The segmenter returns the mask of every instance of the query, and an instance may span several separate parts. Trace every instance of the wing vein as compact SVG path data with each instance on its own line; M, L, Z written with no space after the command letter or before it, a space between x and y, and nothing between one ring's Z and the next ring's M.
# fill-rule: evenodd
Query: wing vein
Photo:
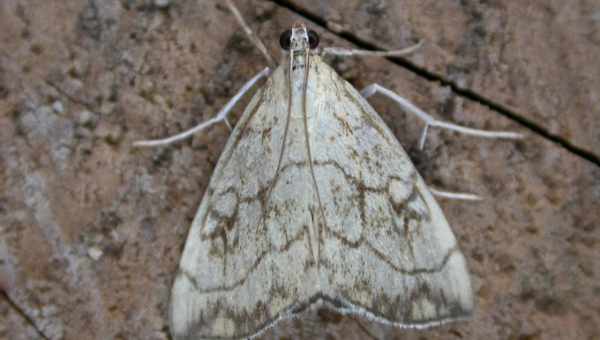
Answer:
M310 60L308 50L306 53L306 59L305 74L303 88L303 116L305 139L308 161L314 189L316 194L319 207L319 211L325 228L328 226L325 215L315 175L309 138L308 121L306 109L307 97L307 88L310 65ZM317 252L315 260L317 267L317 271L320 267L320 244L321 228L319 228L319 223L317 223L317 229L316 235L318 235L316 247Z

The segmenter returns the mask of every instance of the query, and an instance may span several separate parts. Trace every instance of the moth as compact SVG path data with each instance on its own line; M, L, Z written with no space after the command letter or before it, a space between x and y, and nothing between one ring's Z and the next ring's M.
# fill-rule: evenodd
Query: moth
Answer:
M254 95L234 129L220 157L189 232L172 290L170 306L170 327L174 339L237 339L254 338L281 320L294 317L308 309L320 306L402 328L425 328L469 317L473 309L473 296L465 259L447 222L432 193L391 131L365 99L378 91L425 120L426 127L435 126L484 137L501 138L520 138L516 133L476 130L436 120L396 94L378 85L371 85L361 94L321 59L321 54L354 55L366 54L399 55L413 51L374 52L334 48L318 49L318 35L298 22L280 36L280 43L285 52L284 61L276 69L267 68L250 80L216 117L184 133L162 140L137 142L138 147L173 143L223 120L240 97L262 78L268 78ZM247 33L248 28L232 3L227 3ZM443 196L469 198L459 194L433 192ZM263 44L250 34L261 50L266 51Z

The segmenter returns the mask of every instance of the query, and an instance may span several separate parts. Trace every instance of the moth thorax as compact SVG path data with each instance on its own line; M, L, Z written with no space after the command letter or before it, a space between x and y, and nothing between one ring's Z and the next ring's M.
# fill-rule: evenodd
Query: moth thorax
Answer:
M305 103L305 98L308 94L304 92L307 90L306 66L304 57L302 55L302 59L298 59L298 64L293 64L292 69L288 71L290 72L291 101L292 117L298 118L308 115L304 107Z
M306 66L307 62L307 57L305 53L303 52L295 52L293 56L292 63L292 71L296 72L300 71L299 74L303 72L304 72L304 67Z

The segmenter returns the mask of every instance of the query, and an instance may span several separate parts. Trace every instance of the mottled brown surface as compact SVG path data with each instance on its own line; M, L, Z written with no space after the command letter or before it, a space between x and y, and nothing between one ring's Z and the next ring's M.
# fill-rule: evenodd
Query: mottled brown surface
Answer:
M244 82L264 67L264 60L239 31L232 16L215 1L179 1L161 10L145 0L101 1L29 1L7 0L0 2L0 288L0 339L168 339L167 316L168 296L186 233L229 131L222 125L168 149L134 150L130 143L143 137L169 136L213 115ZM477 308L474 320L424 332L396 330L322 311L306 319L287 322L265 337L342 339L596 339L600 337L599 274L600 167L535 134L520 142L480 140L432 130L425 152L415 151L421 124L386 99L374 98L371 102L406 147L426 180L439 188L476 192L487 198L479 203L440 201L471 268ZM311 7L325 21L339 21L361 38L386 47L404 46L422 37L429 43L410 60L497 102L588 151L600 154L597 121L598 67L592 67L598 54L598 6L592 2L541 2L518 9L520 2L463 2L462 7L446 8L450 2L434 2L366 1L361 11L351 2L338 1ZM339 73L359 88L376 81L396 91L438 117L475 127L526 131L516 123L388 61L376 59L333 60ZM300 17L272 2L246 1L239 8L271 50L276 52L279 33ZM322 37L322 45L349 45L329 32ZM378 14L379 2L395 14Z
M571 144L600 158L600 104L600 69L597 58L600 53L600 4L597 0L551 1L451 1L421 0L392 1L378 0L323 1L315 0L289 0L291 4L325 21L330 28L381 48L392 49L423 39L426 43L420 52L408 58L413 64L438 75L462 88L470 90L502 106Z

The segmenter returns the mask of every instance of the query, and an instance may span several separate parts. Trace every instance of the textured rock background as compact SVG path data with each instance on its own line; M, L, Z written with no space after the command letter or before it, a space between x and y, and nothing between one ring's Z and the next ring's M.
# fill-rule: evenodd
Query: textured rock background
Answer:
M0 339L169 339L166 313L169 291L189 225L229 132L223 125L172 147L140 150L130 147L134 140L171 135L214 115L245 81L264 67L264 60L239 30L234 18L218 1L82 0L50 1L3 0L0 5ZM475 192L487 198L479 203L440 201L470 265L478 308L473 320L422 332L403 331L325 312L283 324L264 338L322 339L600 339L600 261L600 123L600 66L600 3L594 0L518 2L461 1L239 1L240 11L273 52L278 53L278 36L298 18L322 33L322 45L403 47L424 38L426 46L404 61L369 58L334 59L330 63L359 89L375 81L395 90L435 116L475 127L526 132L527 140L516 142L480 140L432 130L424 152L415 150L421 124L383 97L371 101L408 151L427 181L442 189Z

